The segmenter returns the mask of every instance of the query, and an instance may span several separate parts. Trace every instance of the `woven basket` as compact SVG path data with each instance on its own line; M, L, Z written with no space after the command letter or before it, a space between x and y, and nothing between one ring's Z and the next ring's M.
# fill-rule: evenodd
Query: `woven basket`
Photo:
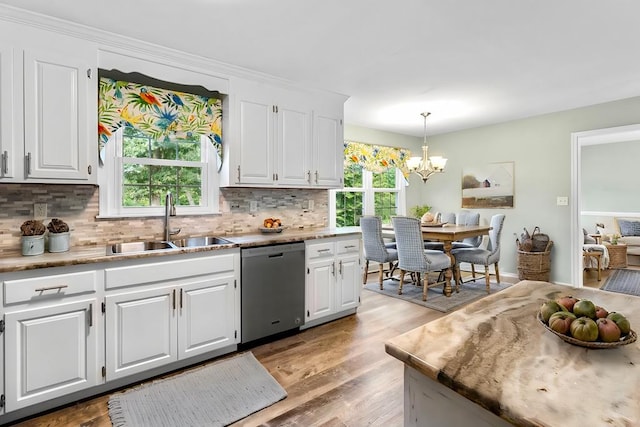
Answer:
M550 240L544 252L530 252L518 250L517 253L517 259L519 276L519 280L549 281L550 277L550 267L551 261L550 257L551 247L553 243Z
M626 245L613 245L607 244L606 246L608 250L609 256L609 268L627 268L627 256Z

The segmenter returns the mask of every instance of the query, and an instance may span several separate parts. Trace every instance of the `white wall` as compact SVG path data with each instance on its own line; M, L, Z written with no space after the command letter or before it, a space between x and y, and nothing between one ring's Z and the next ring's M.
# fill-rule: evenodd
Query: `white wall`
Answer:
M515 207L511 209L480 209L481 221L487 223L494 213L506 213L506 218L502 238L502 246L500 266L501 272L517 275L515 233L519 234L525 226L531 231L534 226L540 226L543 232L549 234L554 243L552 253L551 280L560 283L570 283L571 272L570 257L570 210L568 206L556 206L556 196L570 196L571 182L571 133L596 129L640 123L640 97L613 102L452 133L430 136L430 149L443 153L449 160L445 172L429 180L424 186L425 202L442 211L458 211L461 207L461 175L464 167L491 162L515 161ZM633 179L633 170L622 170L614 167L615 174L628 174L628 179ZM612 165L602 164L602 171L612 171Z

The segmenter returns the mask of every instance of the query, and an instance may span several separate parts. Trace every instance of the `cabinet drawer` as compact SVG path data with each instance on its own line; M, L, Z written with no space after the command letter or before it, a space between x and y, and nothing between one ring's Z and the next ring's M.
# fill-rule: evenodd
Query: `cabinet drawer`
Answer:
M105 269L105 283L106 289L110 289L176 279L207 274L211 274L232 271L236 268L236 254L227 254L209 257L161 262L156 262L145 264L134 264L129 266L110 268Z
M322 243L316 243L306 246L306 255L308 259L323 257L331 257L335 255L335 246L333 241Z
M341 240L337 242L337 254L351 253L355 253L359 252L360 244L360 239L349 239L347 240Z
M32 301L39 298L57 296L61 297L84 293L91 293L96 291L97 281L97 271L82 272L39 277L4 281L4 289L5 305L15 303Z

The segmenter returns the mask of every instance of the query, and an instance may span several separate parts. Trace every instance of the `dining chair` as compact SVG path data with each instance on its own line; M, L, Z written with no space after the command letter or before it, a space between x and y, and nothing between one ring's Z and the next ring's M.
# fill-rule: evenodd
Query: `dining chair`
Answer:
M452 271L452 265L449 256L439 251L425 250L419 219L407 217L392 217L392 221L396 238L398 253L398 267L400 270L400 280L398 294L401 295L404 282L405 273L419 273L422 277L422 300L427 301L427 288L442 285L446 285L447 279L439 280L430 284L428 282L429 278L427 273L432 272Z
M480 219L480 213L464 210L457 213L455 221L456 225L463 225L467 226L474 225L479 225ZM452 247L455 249L467 247L479 247L482 242L482 236L475 236L466 238L461 241L452 243Z
M499 270L498 265L500 257L500 239L505 217L505 214L497 214L492 216L490 223L489 239L486 248L475 247L452 249L451 252L455 259L455 268L456 286L462 282L460 275L460 263L464 262L472 264L484 265L485 269L485 280L487 293L490 293L490 282L489 265L493 264L495 268L496 281L500 284ZM467 282L476 280L475 270L472 270L472 279L467 280Z
M369 262L372 261L380 263L379 270L379 284L381 290L383 288L384 263L389 263L388 275L391 276L396 267L398 259L398 252L394 247L397 243L389 244L385 244L382 234L382 225L380 217L374 216L364 216L360 218L360 225L362 234L364 250L365 266L363 276L363 284L366 284L367 281Z

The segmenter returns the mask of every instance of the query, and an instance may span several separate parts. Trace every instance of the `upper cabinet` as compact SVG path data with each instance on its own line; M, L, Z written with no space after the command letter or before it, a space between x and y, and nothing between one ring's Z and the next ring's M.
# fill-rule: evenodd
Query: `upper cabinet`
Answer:
M3 23L0 32L0 148L2 162L0 172L0 182L79 183L96 183L97 138L97 53L95 45L68 36L11 23ZM9 44L8 40L18 40L12 34L23 34L19 42Z
M225 158L221 175L221 186L307 187L332 188L342 187L342 153L343 139L342 120L344 98L332 103L316 94L273 86L264 83L235 79L231 87L230 128L225 137Z

